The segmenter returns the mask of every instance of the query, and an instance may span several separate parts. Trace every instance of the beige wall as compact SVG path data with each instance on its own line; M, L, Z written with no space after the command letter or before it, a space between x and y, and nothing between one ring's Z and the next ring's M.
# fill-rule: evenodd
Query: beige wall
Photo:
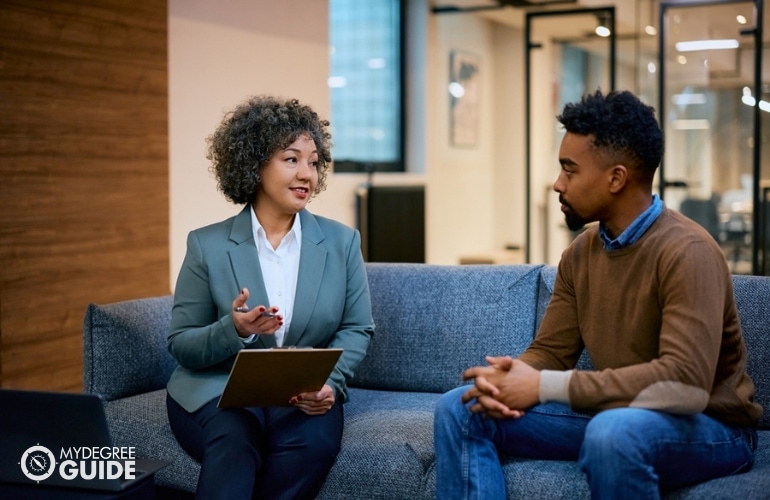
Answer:
M519 112L521 99L521 52L516 42L521 36L519 31L503 27L472 14L453 15L430 15L428 19L428 37L427 114L430 118L427 130L428 160L426 168L428 187L428 262L442 264L457 264L462 256L501 250L505 244L523 242L523 162L522 135L523 117ZM450 117L448 92L450 52L458 50L476 55L480 59L481 89L481 111L477 147L457 147L450 143Z
M428 19L433 26L428 47L431 64L427 80L430 112L428 163L426 168L429 180L428 188L427 227L428 240L441 242L429 247L428 261L443 264L456 264L459 255L474 252L491 244L493 227L492 207L493 200L492 153L495 139L489 134L491 127L490 119L492 79L487 77L494 71L490 59L491 40L485 22L475 16L463 15L433 16ZM482 105L479 126L479 135L477 148L450 146L450 117L448 87L450 53L454 48L480 57L481 89L480 93Z

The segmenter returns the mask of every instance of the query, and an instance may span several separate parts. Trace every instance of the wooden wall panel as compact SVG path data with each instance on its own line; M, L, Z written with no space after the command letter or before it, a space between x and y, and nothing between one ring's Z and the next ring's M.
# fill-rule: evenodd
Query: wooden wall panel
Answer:
M82 389L82 320L87 305L169 293L169 238L167 4L165 0L0 0L0 387L77 391Z

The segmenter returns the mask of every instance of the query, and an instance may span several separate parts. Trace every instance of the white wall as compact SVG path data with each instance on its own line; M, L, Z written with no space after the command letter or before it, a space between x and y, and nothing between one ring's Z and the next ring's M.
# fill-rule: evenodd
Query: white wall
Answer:
M412 45L408 58L409 133L406 174L375 174L374 185L424 183L426 187L426 253L429 264L457 264L461 256L497 250L510 243L522 244L524 237L523 109L521 33L473 15L432 15L427 0L410 1ZM241 208L228 203L217 189L205 156L205 138L212 133L225 112L252 94L270 93L297 98L313 106L322 116L329 116L328 67L328 3L323 0L169 0L169 36L170 236L171 254L170 277L172 290L184 256L187 232L230 216ZM481 56L483 77L480 140L476 148L457 148L449 145L449 53L456 48ZM358 174L331 174L327 190L311 202L309 210L355 226L355 190L367 179Z

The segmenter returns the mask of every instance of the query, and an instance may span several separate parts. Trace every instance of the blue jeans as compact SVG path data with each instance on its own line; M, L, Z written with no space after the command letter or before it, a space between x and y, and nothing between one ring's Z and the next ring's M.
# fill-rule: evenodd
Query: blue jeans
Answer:
M506 486L498 454L538 459L575 460L586 475L593 499L643 498L655 499L660 497L660 489L676 488L747 470L751 467L756 440L756 430L732 428L704 414L678 415L637 408L621 408L604 411L594 416L575 413L565 405L553 403L538 405L528 410L522 418L498 420L471 413L461 401L461 396L468 386L449 391L440 398L435 409L434 434L437 475L437 499L506 499Z

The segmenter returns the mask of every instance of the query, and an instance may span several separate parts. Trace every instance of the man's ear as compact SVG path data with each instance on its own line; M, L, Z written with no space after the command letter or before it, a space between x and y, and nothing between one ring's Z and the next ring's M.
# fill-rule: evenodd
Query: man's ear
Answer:
M629 172L626 166L621 164L616 164L608 170L609 176L609 186L611 194L618 194L625 186L629 179Z

